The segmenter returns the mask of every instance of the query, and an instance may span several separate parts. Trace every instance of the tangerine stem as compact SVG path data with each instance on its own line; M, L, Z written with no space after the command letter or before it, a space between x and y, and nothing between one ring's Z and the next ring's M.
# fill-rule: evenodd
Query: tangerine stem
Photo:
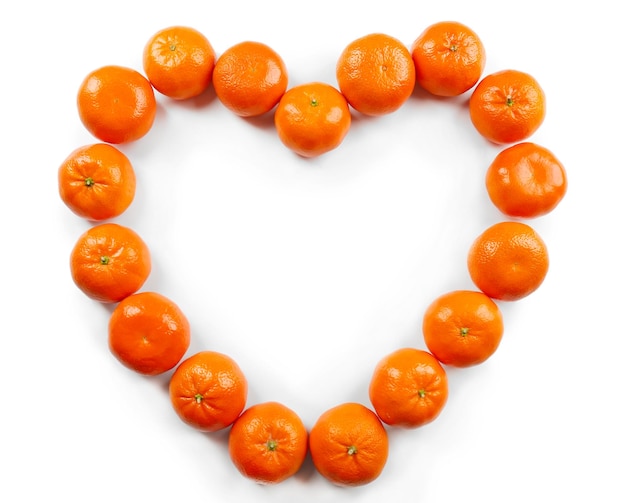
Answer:
M319 103L317 99L316 98L312 98L310 102L310 105L314 107L318 106Z
M463 337L467 336L469 332L469 328L465 327L464 327L460 329L460 335Z
M418 395L421 397L419 398L424 398L426 395L426 391L424 389L420 389L418 392Z
M92 177L87 177L85 180L85 186L90 187L94 185L95 183L95 182Z
M352 445L348 447L347 452L349 456L355 455L358 451L357 447L353 445Z
M278 446L278 442L277 441L273 439L269 439L266 444L267 449L270 451L274 451L276 450Z
M100 259L101 266L102 265L108 265L110 261L110 257L106 256L102 256Z
M195 396L194 394L194 398L196 402L197 403L201 403L203 399L203 398L202 394L198 393Z
M514 103L513 99L509 96L508 98L507 96L506 105L510 107L514 104Z

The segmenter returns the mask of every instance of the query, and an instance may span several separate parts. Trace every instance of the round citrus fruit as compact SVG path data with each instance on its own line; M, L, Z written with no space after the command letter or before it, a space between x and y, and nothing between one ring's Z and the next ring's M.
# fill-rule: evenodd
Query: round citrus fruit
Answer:
M236 114L243 117L252 117L261 115L268 112L275 107L287 89L288 81L287 69L281 57L271 48L265 44L253 41L244 41L229 48L221 54L217 60L213 74L213 85L217 97L226 107Z
M208 39L196 29L186 26L170 26L159 31L150 37L143 50L143 66L145 74L154 88L162 94L173 99L182 100L191 98L199 95L207 89L210 85L215 62L215 53Z
M464 24L453 21L442 21L429 26L416 38L411 47L411 53L415 66L417 83L424 89L433 95L447 97L461 95L473 87L480 79L486 63L486 53L483 43L475 32Z
M382 33L372 33L352 41L339 56L336 66L336 78L340 90L354 109L364 114L374 116L388 114L400 108L412 94L415 84L415 69L411 55L407 47L398 39Z
M308 436L306 428L299 416L292 410L279 402L266 402L253 405L247 409L236 419L230 431L228 444L229 452L232 462L243 475L261 484L273 484L282 482L296 473L304 462L308 447Z
M545 93L535 78L527 73L515 70L503 70L486 76L478 84L471 95L469 103L469 109L471 121L478 132L486 139L497 144L505 144L518 142L527 139L540 127L544 120L546 112L546 104Z
M546 277L549 265L549 259L546 244L536 231L525 223L513 221L504 221L493 225L480 234L471 245L468 255L467 262L470 275L475 285L483 292L491 298L505 301L514 301L525 297L535 291L542 283Z
M64 160L58 170L58 186L60 197L67 207L77 215L93 221L101 221L119 216L128 208L134 199L136 187L136 179L133 167L127 156L112 145L101 143L98 143L77 148Z
M114 144L129 142L140 139L148 133L154 122L157 107L153 89L149 81L136 70L122 66L108 65L99 68L89 73L79 87L77 102L79 116L83 124L89 132L101 141Z
M280 100L275 112L274 120L278 136L285 146L303 157L315 157L328 152L338 147L348 132L351 124L351 117L348 104L344 96L335 88L331 85L319 82L302 84L287 90Z
M188 320L177 304L168 298L156 292L140 292L128 296L117 304L111 315L108 328L109 346L112 353L123 365L143 375L159 375L175 367L183 357L190 344L190 328Z
M246 403L248 386L246 378L241 369L231 357L215 351L200 351L181 362L174 372L170 380L169 389L170 399L174 410L184 423L201 431L210 432L221 430L231 425L237 418L244 408Z
M551 212L562 200L567 190L567 176L563 165L550 150L531 142L523 142L504 149L495 158L488 168L485 181L489 197L495 206L504 214L511 217L524 218L535 218Z
M416 428L429 423L438 417L447 401L448 393L448 382L446 372L437 359L428 352L413 348L402 348L391 353L380 360L375 369L369 387L369 397L376 413L384 423L393 426L408 428Z
M382 473L388 457L389 444L387 433L378 416L370 409L361 404L349 402L333 407L322 414L311 429L309 436L309 448L314 465L321 475L334 484L341 486L357 486L371 483Z
M139 290L147 279L151 271L151 257L148 247L141 237L130 228L114 223L101 223L90 228L79 237L71 252L70 259L70 265L72 277L76 285L89 297L95 300L106 303L118 302Z
M440 296L429 305L425 312L422 325L424 340L430 352L442 363L457 367L467 367L479 364L488 359L497 349L501 341L504 329L502 315L498 306L493 300L482 292L465 290L456 290Z

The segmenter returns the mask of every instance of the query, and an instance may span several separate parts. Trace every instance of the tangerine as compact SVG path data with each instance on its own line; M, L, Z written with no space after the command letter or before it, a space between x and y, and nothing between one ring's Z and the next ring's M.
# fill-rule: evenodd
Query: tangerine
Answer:
M429 423L438 417L447 401L448 393L448 381L446 373L438 360L429 352L413 348L402 348L391 353L380 360L375 369L369 385L369 397L376 413L383 422L391 426L410 428L416 428Z
M479 235L471 245L467 259L468 269L472 280L479 289L491 298L506 301L513 301L521 299L535 291L543 282L548 272L549 260L547 248L544 241L534 229L525 223L513 221L505 221L494 224Z
M279 402L266 402L253 405L247 409L235 420L230 431L228 445L231 460L241 474L261 484L272 484L279 483L294 475L299 470L305 459L308 447L308 435L304 423L294 411Z
M94 300L106 303L118 302L139 290L147 279L151 271L151 258L149 248L140 236L130 228L114 223L101 223L90 228L79 237L71 252L70 259L71 274L74 281L81 291Z
M429 93L437 96L448 97L461 95L476 85L482 75L486 62L486 54L485 47L475 31L461 23L453 21L442 21L429 26L416 38L411 47L411 54L414 62L416 74L416 82Z
M359 38L348 44L339 56L336 66L336 78L340 91L354 109L366 115L377 116L392 113L401 107L412 94L415 84L415 67L409 50L400 40L382 33L372 33Z
M244 41L229 48L221 54L217 60L213 73L213 85L217 97L226 107L236 114L243 117L252 117L265 114L275 107L287 89L288 81L287 69L283 60L272 48L263 43L252 41Z
M127 67L114 65L107 65L92 71L84 79L79 87L77 102L79 117L86 129L94 136L104 142L116 144L135 141L146 135L152 127L155 118L157 106L152 85L145 77L135 70Z
M142 58L144 71L151 84L158 92L172 99L183 100L198 96L210 86L215 63L215 52L207 37L194 28L186 26L171 26L160 30L150 37L144 48Z
M333 407L322 414L311 429L309 435L309 448L314 465L321 475L334 484L341 486L358 486L371 483L382 473L388 457L388 435L378 416L370 409L361 404L349 402Z
M180 363L172 375L169 385L169 394L173 409L183 422L200 431L211 432L221 430L231 425L241 413L245 406L247 398L248 384L245 376L238 364L229 356L215 351L201 351L189 357Z
M545 93L535 78L529 74L521 71L508 69L487 75L478 84L470 97L469 104L469 109L471 121L478 132L486 139L497 144L505 144L518 142L527 139L538 129L545 119L546 111L546 102Z
M136 187L136 176L131 162L125 154L113 146L105 143L97 143L77 148L64 160L58 170L58 188L61 199L72 212L81 217L94 221L101 221L119 216L128 208L134 199Z
M523 142L504 149L495 158L487 170L485 181L489 197L495 206L504 214L511 217L526 218L535 218L549 213L558 205L565 195L567 188L567 178L564 166L549 149L530 142Z
M296 86L286 91L280 100L275 111L274 119L275 125L279 138L285 146L303 157L315 157L328 152L336 148L341 144L348 132L351 124L351 117L348 104L344 96L334 87L328 84L320 82L313 82Z
M495 302L482 292L465 290L456 290L440 296L429 305L425 312L422 325L424 340L430 352L442 363L457 367L467 367L479 364L488 359L497 349L501 341L504 329L501 311Z
M108 327L109 347L112 353L123 365L143 375L158 375L170 370L178 364L190 345L190 328L188 320L178 305L168 298L156 292L140 292L128 296L119 302L111 314Z

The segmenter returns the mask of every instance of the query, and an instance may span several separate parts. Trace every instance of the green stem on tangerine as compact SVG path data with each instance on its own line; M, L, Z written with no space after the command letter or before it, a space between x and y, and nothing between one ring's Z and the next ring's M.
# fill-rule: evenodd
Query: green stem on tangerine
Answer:
M312 98L310 102L310 105L314 107L318 106L319 104L318 100L316 98Z
M357 454L358 450L356 446L352 445L350 446L349 446L347 450L347 454L351 456Z
M194 395L195 402L199 404L200 403L203 401L203 397L202 394L198 393Z
M110 261L110 257L106 256L102 256L100 259L101 266L102 265L108 265Z
M460 329L460 335L463 337L467 336L469 332L469 328L465 327L464 327Z
M426 391L424 389L420 389L418 392L418 395L421 397L419 398L424 398L426 395Z
M84 182L85 186L90 187L94 185L95 183L95 182L92 177L87 177Z
M278 442L277 441L273 439L269 439L266 444L268 451L274 451L276 450L278 446Z
M506 104L506 105L510 107L513 106L514 102L512 98L511 97L507 97Z

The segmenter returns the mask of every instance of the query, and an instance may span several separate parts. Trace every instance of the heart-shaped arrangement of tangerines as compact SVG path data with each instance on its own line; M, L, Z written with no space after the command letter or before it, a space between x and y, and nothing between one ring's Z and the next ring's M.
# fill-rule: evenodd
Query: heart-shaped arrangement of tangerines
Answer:
M351 42L342 52L336 64L337 87L319 81L288 88L287 70L281 57L264 43L246 41L229 48L217 58L208 38L191 27L175 26L158 31L146 44L143 54L143 74L123 66L104 66L90 73L80 85L77 102L81 122L100 142L78 148L62 162L58 174L60 197L75 214L94 223L77 241L71 253L71 274L76 285L92 300L115 304L108 326L110 351L122 364L143 375L158 375L172 370L169 386L171 405L182 421L201 431L210 432L229 428L229 454L240 473L262 484L278 483L297 473L309 451L317 471L337 485L363 485L379 477L388 457L387 427L416 428L435 420L447 402L448 388L445 366L466 367L482 363L497 350L503 334L503 318L496 301L514 301L529 295L541 285L548 271L548 253L543 239L524 220L546 215L558 205L567 190L566 170L550 150L525 140L536 131L545 118L545 94L535 79L527 73L508 69L483 77L486 50L476 33L459 22L440 22L427 27L409 48L393 37L376 32ZM352 110L371 116L389 114L400 108L418 86L439 97L459 96L471 90L468 107L472 124L487 140L504 147L486 170L485 182L490 200L509 219L491 226L476 238L467 255L467 267L477 290L450 291L433 300L423 315L423 336L428 351L405 347L383 357L373 371L368 391L372 407L350 402L326 410L308 432L299 416L281 403L269 402L247 406L247 382L243 371L230 356L213 351L202 351L183 359L190 345L190 324L175 302L156 292L140 291L151 271L150 250L133 229L108 221L122 214L134 200L136 180L131 160L113 145L138 140L152 129L156 113L155 91L180 101L198 96L212 85L219 101L239 117L254 117L273 112L276 132L284 145L302 157L316 157L339 147L350 128Z

